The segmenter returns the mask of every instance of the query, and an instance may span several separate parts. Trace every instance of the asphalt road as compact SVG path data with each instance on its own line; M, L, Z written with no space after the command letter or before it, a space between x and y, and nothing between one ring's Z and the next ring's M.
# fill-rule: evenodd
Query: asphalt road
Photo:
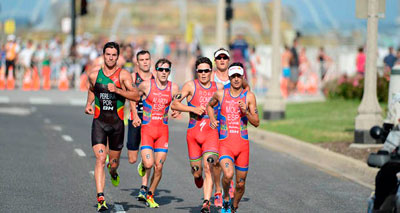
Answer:
M0 105L0 212L95 212L96 198L93 170L94 170L95 158L91 148L90 135L92 118L84 113L84 107L80 106L34 105L9 103ZM367 188L343 178L333 176L304 163L291 156L271 151L251 142L250 149L250 168L246 186L246 191L239 208L241 212L366 212L367 199L371 191ZM110 176L106 173L106 187L105 192L111 212L199 212L202 201L202 190L197 189L191 176L186 147L186 122L170 121L170 143L168 155L164 168L163 177L156 193L155 199L160 205L160 209L151 209L135 199L140 185L140 178L136 171L136 166L128 163L126 149L123 150L119 171L121 179L120 187L113 187L109 180Z

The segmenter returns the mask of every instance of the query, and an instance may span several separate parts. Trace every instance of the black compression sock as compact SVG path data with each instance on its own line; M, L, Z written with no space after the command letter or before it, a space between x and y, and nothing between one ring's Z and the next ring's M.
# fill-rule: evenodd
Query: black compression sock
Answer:
M103 196L104 198L104 193L102 191L101 193L97 193L97 197L99 197Z
M150 191L148 191L147 195L148 194L150 197L153 193Z
M148 187L144 185L143 186L142 184L141 189L145 189L147 192L148 188Z

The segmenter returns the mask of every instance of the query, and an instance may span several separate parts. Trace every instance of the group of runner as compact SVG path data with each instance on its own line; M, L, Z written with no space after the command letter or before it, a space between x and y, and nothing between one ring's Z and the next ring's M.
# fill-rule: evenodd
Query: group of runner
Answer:
M168 127L168 113L171 106L171 117L177 117L182 112L189 112L190 118L187 133L187 142L190 165L196 186L203 189L204 197L201 212L210 212L213 184L215 185L214 206L222 208L221 212L235 212L244 193L246 178L249 166L249 144L247 128L248 122L257 127L259 123L255 97L244 78L244 71L242 63L233 63L229 65L230 56L228 51L222 48L218 49L214 54L216 68L214 72L211 60L206 57L199 57L195 63L197 79L185 83L181 89L175 84L168 80L171 70L172 64L168 59L162 58L155 63L155 72L151 72L151 57L149 52L145 50L139 51L136 55L138 71L131 74L117 65L119 53L119 45L114 42L107 42L103 49L104 65L93 68L88 75L90 84L85 112L94 115L92 126L92 145L96 160L94 173L97 193L97 211L108 210L104 194L105 174L104 169L107 165L113 186L118 186L120 178L117 171L124 138L124 105L125 99L129 100L131 109L129 119L127 143L129 163L134 164L138 158L139 148L142 160L138 165L138 174L143 177L137 200L142 200L151 208L159 207L154 198L154 193L161 179L163 166L167 156L169 132ZM150 170L154 171L149 185ZM231 183L236 172L235 184ZM181 102L186 99L187 105ZM221 182L221 169L223 174Z

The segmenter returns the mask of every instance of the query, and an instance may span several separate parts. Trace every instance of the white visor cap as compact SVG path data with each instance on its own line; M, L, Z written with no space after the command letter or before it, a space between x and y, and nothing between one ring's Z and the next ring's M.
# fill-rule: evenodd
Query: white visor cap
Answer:
M230 58L229 52L227 50L221 49L222 50L218 50L214 55L214 58L218 57L219 55L223 54L229 57Z
M231 75L238 74L243 75L244 73L244 71L242 67L238 66L233 66L229 68L228 72L228 76L233 76Z

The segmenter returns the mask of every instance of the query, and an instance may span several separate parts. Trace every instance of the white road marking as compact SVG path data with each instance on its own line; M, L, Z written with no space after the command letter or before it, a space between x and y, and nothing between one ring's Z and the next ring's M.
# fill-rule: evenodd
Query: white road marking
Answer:
M77 148L73 150L81 157L86 157L86 155L82 149Z
M122 205L118 204L114 204L114 211L117 213L125 213L125 211Z
M94 176L94 171L93 170L88 172L90 173L90 174Z
M46 124L50 124L51 123L50 119L46 118L44 120L45 125Z
M31 110L26 108L18 107L0 107L0 114L7 114L14 115L23 116L31 114Z
M7 96L0 96L0 103L10 103L10 98Z
M85 106L86 104L86 100L84 99L71 99L70 102L71 105L76 106Z
M57 125L53 125L55 126L52 126L52 130L53 129L57 131L62 131L62 127Z
M71 136L67 135L62 135L63 140L64 140L68 142L72 142L73 140L73 138Z
M29 99L29 103L34 104L40 104L47 105L52 104L52 103L51 99L42 97L30 97Z

